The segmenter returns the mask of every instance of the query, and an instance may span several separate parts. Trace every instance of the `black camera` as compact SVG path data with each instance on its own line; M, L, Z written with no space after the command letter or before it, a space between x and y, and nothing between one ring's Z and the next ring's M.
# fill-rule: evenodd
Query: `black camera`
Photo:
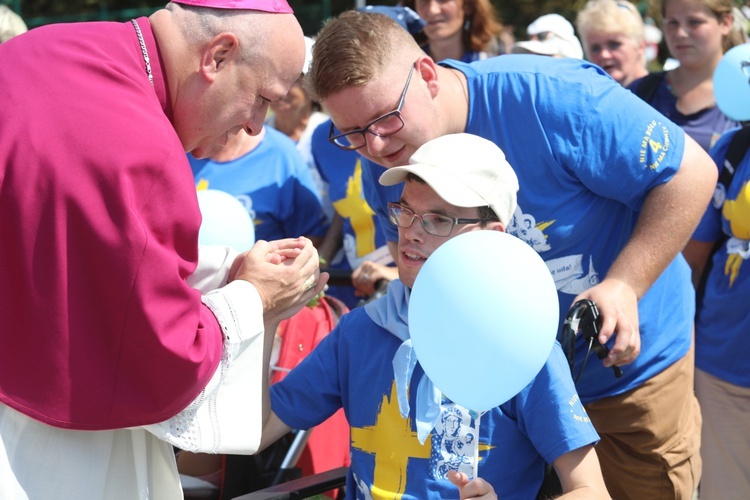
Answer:
M567 315L563 325L562 338L562 344L565 349L572 376L574 372L575 342L579 334L589 345L581 367L574 379L577 383L585 367L592 349L600 360L607 357L609 350L605 345L599 342L598 337L600 331L602 320L596 303L588 299L584 299L577 302L573 305ZM616 377L622 377L622 370L613 364L612 368Z

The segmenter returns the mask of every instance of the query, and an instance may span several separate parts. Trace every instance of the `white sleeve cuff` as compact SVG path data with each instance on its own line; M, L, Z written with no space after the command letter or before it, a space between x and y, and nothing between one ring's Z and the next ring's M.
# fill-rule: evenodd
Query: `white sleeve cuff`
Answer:
M259 445L262 429L263 359L264 341L263 306L257 290L249 282L237 280L220 289L210 292L203 296L203 301L212 311L221 326L224 337L222 358L216 372L199 396L184 410L167 421L146 427L150 432L173 445L185 450L197 452L247 454L256 452Z
M229 271L233 263L239 252L229 247L221 246L204 246L199 246L199 252L198 263L196 269L191 276L188 277L187 282L190 286L204 293L218 288L226 284L228 277Z

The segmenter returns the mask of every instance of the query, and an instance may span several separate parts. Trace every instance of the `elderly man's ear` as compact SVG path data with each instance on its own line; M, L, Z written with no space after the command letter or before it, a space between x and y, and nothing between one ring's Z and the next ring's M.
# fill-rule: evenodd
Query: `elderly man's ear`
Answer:
M209 79L213 79L218 71L222 69L228 61L237 57L239 53L239 41L236 35L226 32L218 35L211 40L202 52L201 67L203 74Z

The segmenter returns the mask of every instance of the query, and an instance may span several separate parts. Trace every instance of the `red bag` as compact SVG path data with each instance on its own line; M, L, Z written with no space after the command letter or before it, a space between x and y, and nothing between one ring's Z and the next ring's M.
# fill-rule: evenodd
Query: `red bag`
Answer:
M331 332L338 322L340 316L349 311L348 307L342 302L334 297L325 296L313 307L305 307L292 317L281 322L277 330L277 335L281 340L281 347L278 360L273 369L271 384L281 381L286 375L293 368L313 350L321 340Z

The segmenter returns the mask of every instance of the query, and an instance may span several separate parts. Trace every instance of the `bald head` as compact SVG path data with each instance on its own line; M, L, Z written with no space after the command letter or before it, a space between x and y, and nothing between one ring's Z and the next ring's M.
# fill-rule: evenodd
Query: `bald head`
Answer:
M300 47L300 42L303 38L302 29L293 14L280 14L249 10L235 9L218 9L170 3L165 8L173 14L174 21L185 41L191 46L202 47L221 33L233 33L240 40L240 57L245 62L251 62L260 57L278 57L277 49ZM266 50L270 48L274 51Z
M424 54L410 34L400 25L387 15L370 12L346 11L337 17L328 20L317 36L313 52L313 61L308 82L309 89L319 102L346 88L364 85L395 63L403 66L402 62L407 61L407 66Z
M186 150L198 157L208 156L225 144L230 136L243 129L251 135L259 134L270 102L283 98L301 74L305 57L305 45L302 30L294 15L235 9L217 9L169 3L166 8L156 12L150 19L161 53L173 111L172 122Z

